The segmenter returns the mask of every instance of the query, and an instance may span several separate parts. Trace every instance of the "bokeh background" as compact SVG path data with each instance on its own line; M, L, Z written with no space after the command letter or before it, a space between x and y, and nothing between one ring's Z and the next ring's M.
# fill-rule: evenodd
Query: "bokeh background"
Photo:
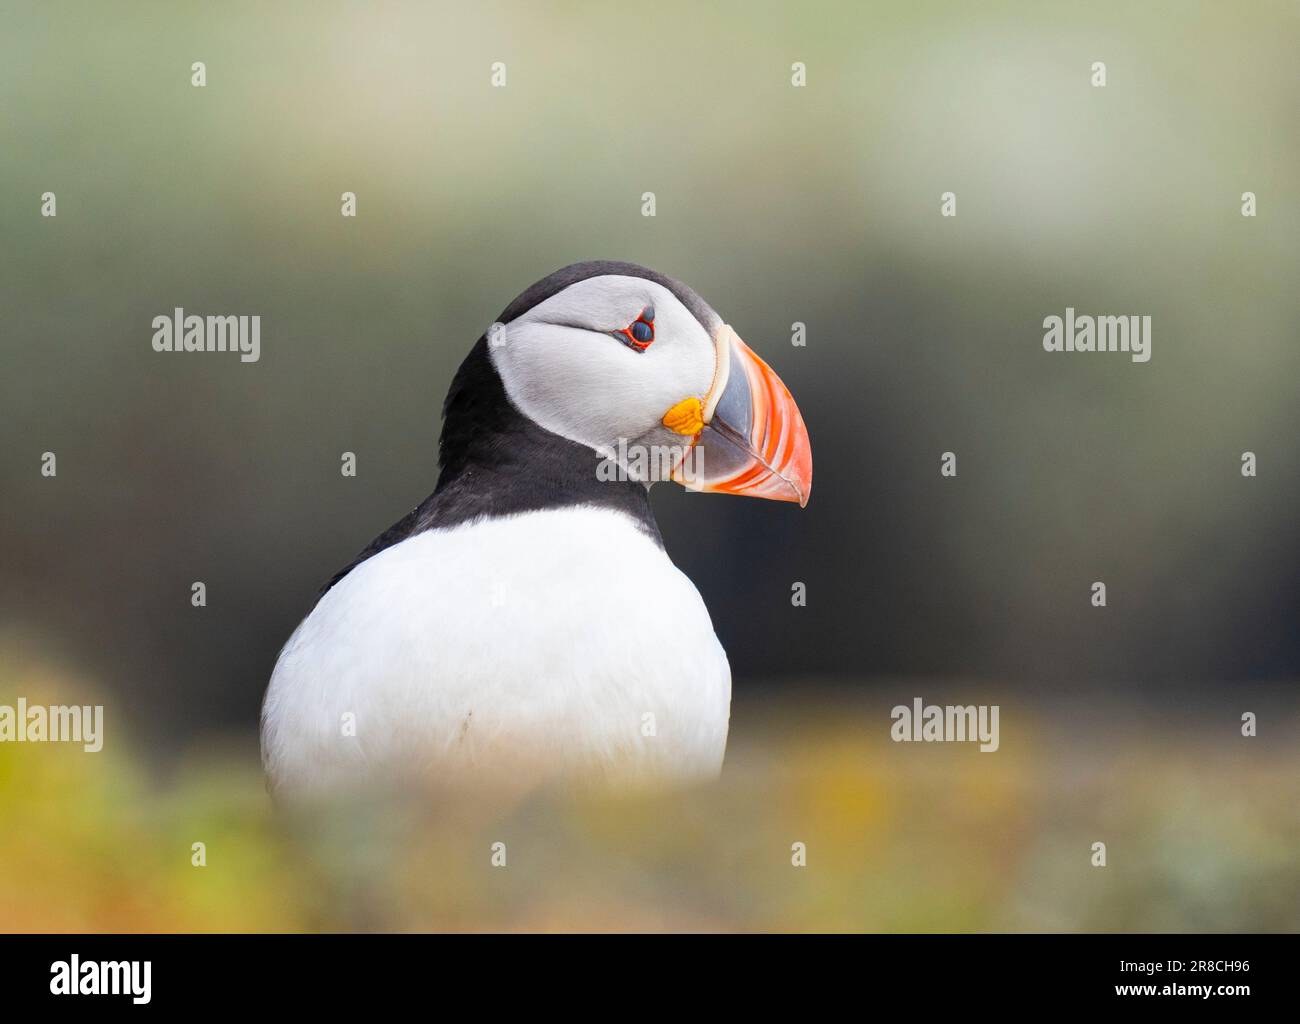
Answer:
M105 703L105 752L0 745L0 929L371 928L1300 929L1300 387L1300 137L1299 14L1295 4L581 3L0 3L0 698ZM629 258L689 282L778 370L801 404L816 450L816 484L809 508L654 491L668 552L703 592L736 677L732 743L723 783L687 794L574 804L542 795L494 812L455 804L382 815L356 807L290 826L270 814L257 767L256 716L274 657L326 578L434 488L439 404L462 355L518 291L566 262ZM1002 705L1000 752L888 742L889 707L912 700ZM262 360L153 353L150 320L174 309L262 315ZM1152 315L1153 357L1043 353L1041 320L1069 305L1083 313ZM486 842L509 838L512 870L489 874ZM809 869L789 867L794 840L809 842ZM209 842L209 867L190 867L191 842ZM1093 841L1108 842L1110 867L1088 865ZM1109 607L1089 606L1091 581L1107 582ZM939 476L941 452L957 452L959 477ZM1240 737L1242 712L1260 715L1259 737ZM1258 453L1258 478L1240 476L1242 451ZM339 216L341 192L358 194L357 218ZM339 475L342 451L358 453L358 477ZM790 607L793 580L808 584L808 607ZM208 584L207 608L190 606L192 581ZM58 454L58 477L39 475L43 451ZM1258 194L1259 216L1240 216L1243 191ZM1107 62L1108 86L1089 85L1094 60ZM57 193L57 218L39 216L44 191ZM808 87L791 88L792 62L807 64ZM939 217L945 191L957 193L958 217ZM493 61L507 64L507 87L489 86ZM192 62L207 63L207 87L190 86ZM792 322L807 323L807 347L790 346ZM642 192L656 192L657 216L641 216Z

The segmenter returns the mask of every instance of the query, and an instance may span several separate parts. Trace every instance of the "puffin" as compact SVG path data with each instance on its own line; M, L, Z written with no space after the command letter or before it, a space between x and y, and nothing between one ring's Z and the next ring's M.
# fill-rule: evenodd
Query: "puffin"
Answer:
M373 541L328 582L277 657L260 715L262 762L274 798L311 797L376 785L471 787L556 785L575 789L673 786L713 780L721 771L729 728L732 673L698 589L670 560L651 508L649 488L669 480L693 490L808 504L812 473L810 441L802 416L781 379L695 291L677 280L633 263L594 260L563 267L520 293L472 347L449 384L438 447L439 475L431 495Z

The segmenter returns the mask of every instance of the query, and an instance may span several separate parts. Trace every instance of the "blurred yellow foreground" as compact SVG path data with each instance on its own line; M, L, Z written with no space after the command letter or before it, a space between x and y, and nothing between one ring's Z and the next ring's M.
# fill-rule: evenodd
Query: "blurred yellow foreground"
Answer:
M1208 715L1201 731L1135 725L1120 706L1087 716L1036 717L1004 707L1001 751L982 755L971 746L891 743L887 700L813 698L796 688L790 701L749 710L735 719L725 775L718 785L651 797L570 800L541 796L499 808L478 798L413 806L340 804L307 818L276 815L265 793L253 739L190 753L163 782L125 733L124 711L108 708L104 751L91 755L69 745L0 743L0 931L596 930L891 931L1300 930L1300 756L1247 738ZM85 688L56 671L10 662L0 665L0 700L93 701ZM791 866L793 843L806 846L807 867ZM1106 843L1107 866L1092 866L1094 842ZM494 843L505 843L505 867L491 865ZM194 843L204 843L206 866L193 866Z

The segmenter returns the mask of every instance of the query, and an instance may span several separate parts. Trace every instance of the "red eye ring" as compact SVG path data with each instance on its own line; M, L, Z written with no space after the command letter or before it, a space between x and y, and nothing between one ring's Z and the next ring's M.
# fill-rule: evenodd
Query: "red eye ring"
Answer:
M654 308L648 305L631 325L616 332L626 338L626 343L636 351L643 352L655 341L654 321Z

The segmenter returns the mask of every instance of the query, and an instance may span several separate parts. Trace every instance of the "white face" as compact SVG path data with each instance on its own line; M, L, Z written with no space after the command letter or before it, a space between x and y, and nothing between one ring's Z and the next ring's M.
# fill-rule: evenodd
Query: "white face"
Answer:
M666 288L648 279L608 274L582 280L537 305L490 336L489 354L511 400L525 415L549 431L602 452L617 450L620 444L680 446L690 441L663 426L662 420L671 408L692 397L703 401L713 383L717 359L715 343L696 317ZM640 352L620 332L631 328L646 308L654 309L653 340Z

